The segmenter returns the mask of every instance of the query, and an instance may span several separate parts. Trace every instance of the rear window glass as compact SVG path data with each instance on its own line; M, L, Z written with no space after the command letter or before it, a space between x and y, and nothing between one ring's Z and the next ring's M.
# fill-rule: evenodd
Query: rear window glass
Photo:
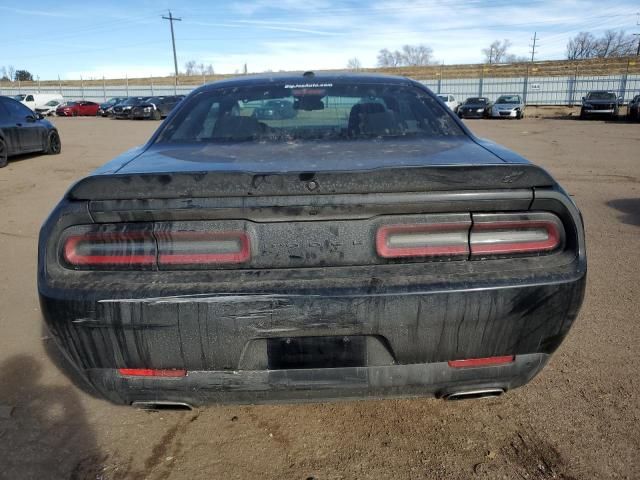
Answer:
M308 84L304 83L292 85L282 83L277 85L225 88L200 92L182 102L179 112L166 126L158 138L157 142L282 142L312 140L331 140L382 137L436 137L464 135L460 127L435 99L422 90L411 86L370 84L343 84L335 86L329 83Z

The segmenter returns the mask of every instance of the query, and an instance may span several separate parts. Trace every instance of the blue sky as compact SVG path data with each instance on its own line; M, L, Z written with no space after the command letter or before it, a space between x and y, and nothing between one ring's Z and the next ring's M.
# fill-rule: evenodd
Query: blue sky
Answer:
M162 0L82 2L76 0L59 2L0 0L0 30L2 37L0 64L27 69L42 79L69 78L106 78L169 75L173 69L169 24L160 18L169 9L183 20L175 24L179 68L189 59L212 65L217 73L233 73L241 70L246 62L250 72L342 68L350 58L357 57L365 68L375 66L377 52L383 48L396 49L405 44L427 44L433 48L435 59L446 64L479 62L482 58L481 49L497 39L509 39L512 43L511 53L527 56L533 31L539 35L538 59L563 59L567 39L581 31L601 32L610 28L636 32L640 3L636 0L599 1L505 0L443 0L421 1L374 0L368 1L299 0L195 1L191 0L173 1Z

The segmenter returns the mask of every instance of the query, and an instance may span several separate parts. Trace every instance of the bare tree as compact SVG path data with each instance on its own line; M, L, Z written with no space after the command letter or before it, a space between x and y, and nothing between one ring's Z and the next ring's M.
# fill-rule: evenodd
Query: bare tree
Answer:
M380 50L377 57L378 66L383 67L416 66L422 66L432 64L433 52L431 47L422 44L420 45L404 45L401 51L396 50L392 51L385 49Z
M433 52L432 48L422 44L420 45L404 45L402 48L402 54L403 64L409 66L423 66L432 63Z
M360 60L356 57L352 57L354 58L349 59L347 63L347 69L349 70L358 71L362 68Z
M511 60L517 58L515 56L508 54L508 50L513 44L507 39L502 40L504 41L496 40L491 43L489 47L481 50L484 56L485 62L490 64L495 63L506 63Z
M399 51L392 52L387 49L383 49L378 52L377 59L378 66L383 67L395 67L400 66L401 62L401 55Z
M15 68L13 65L8 65L7 68L6 73L7 71L7 75L12 82L15 78L16 69Z
M635 41L632 35L628 35L622 30L618 31L612 30L607 30L597 42L597 47L596 56L601 58L612 57L617 57L633 55L635 52Z
M209 75L214 75L214 69L212 65L213 64L208 64L205 69L204 74Z
M4 67L4 66L0 68L0 80L6 80L10 81L11 80L8 75L6 67Z
M185 73L188 77L189 76L197 74L197 62L194 60L190 60L185 63Z
M602 58L628 56L633 55L635 51L634 45L635 41L632 35L628 35L623 31L607 30L599 39L589 32L581 32L573 38L567 43L566 51L567 59L573 60L577 59Z

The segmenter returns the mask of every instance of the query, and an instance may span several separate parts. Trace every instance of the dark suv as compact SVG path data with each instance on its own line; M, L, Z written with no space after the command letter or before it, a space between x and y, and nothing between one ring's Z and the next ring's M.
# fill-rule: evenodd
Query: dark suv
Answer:
M634 121L640 121L640 95L636 95L628 104L628 116L629 120Z
M130 117L134 119L150 119L159 120L167 116L184 97L183 95L179 95L175 96L163 96L151 97L133 107L131 111Z
M622 97L618 97L616 93L608 91L589 91L586 97L582 97L582 105L580 115L581 120L591 116L608 117L613 119L617 118Z

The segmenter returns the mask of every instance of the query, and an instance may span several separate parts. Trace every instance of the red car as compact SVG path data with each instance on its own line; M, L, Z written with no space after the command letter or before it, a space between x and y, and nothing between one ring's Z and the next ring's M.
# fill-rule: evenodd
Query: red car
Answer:
M94 102L86 101L77 101L75 102L67 102L59 106L56 110L56 115L61 116L96 116L99 108L99 104Z

